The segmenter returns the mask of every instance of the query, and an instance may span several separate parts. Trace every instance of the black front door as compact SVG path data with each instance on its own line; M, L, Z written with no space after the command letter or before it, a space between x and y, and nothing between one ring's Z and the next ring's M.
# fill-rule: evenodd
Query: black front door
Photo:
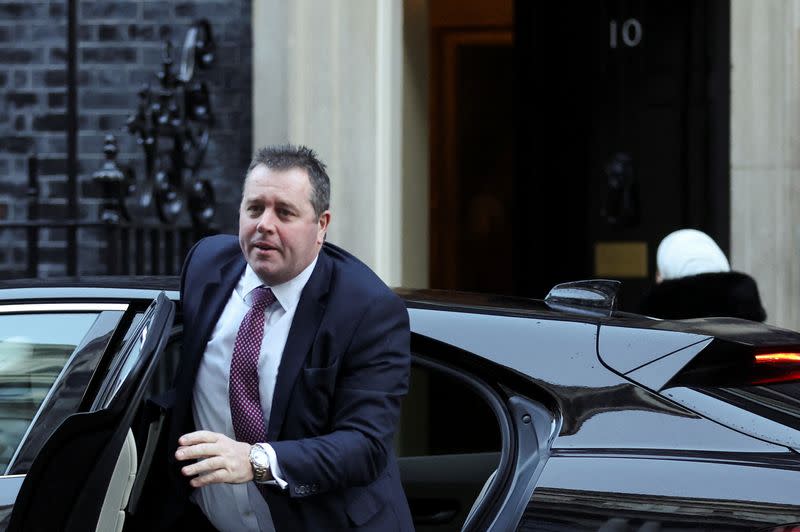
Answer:
M517 150L515 208L515 284L517 293L541 298L557 282L592 277L615 278L623 281L622 307L635 309L641 294L655 274L655 249L663 236L678 228L692 227L707 231L727 251L729 220L728 171L729 149L729 5L728 1L606 0L599 2L516 2L516 118Z

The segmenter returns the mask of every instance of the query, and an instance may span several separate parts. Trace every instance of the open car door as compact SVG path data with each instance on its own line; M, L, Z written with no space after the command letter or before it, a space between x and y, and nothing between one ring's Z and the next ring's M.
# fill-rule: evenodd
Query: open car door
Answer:
M47 441L31 465L20 490L8 526L8 531L41 530L89 531L96 529L113 474L137 410L140 406L148 382L166 345L175 314L175 306L162 291L149 307L111 364L95 398L88 411L73 414L63 422ZM136 467L136 452L131 460Z

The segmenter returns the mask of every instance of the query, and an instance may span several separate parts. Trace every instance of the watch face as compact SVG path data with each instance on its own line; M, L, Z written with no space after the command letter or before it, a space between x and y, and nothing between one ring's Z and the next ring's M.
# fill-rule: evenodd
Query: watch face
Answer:
M250 459L252 463L256 466L260 468L266 468L269 466L269 462L267 454L260 446L254 445L251 450L250 455Z

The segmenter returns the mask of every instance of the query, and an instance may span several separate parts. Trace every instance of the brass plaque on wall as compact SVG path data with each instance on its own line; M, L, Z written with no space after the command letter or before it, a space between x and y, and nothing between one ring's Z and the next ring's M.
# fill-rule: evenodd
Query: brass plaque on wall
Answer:
M647 242L632 241L634 242L595 242L595 276L599 278L648 278Z

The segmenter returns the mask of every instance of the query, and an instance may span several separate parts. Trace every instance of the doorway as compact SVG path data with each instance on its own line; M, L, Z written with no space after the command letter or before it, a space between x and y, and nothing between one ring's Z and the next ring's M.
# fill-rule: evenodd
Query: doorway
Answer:
M430 51L430 287L541 297L556 283L587 278L622 279L621 308L634 310L655 272L655 251L661 238L677 228L694 227L708 232L727 253L729 246L729 175L730 1L675 2L664 0L606 0L598 2L496 2L432 0L429 5Z

